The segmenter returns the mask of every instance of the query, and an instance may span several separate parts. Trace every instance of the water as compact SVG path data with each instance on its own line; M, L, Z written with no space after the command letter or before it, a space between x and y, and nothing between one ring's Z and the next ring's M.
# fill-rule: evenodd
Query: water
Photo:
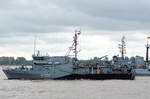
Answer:
M94 81L90 80L75 80L71 81L47 80L6 80L4 76L5 75L1 73L0 86L0 99L148 99L150 96L150 77L136 77L136 79L132 81L133 80L98 80Z

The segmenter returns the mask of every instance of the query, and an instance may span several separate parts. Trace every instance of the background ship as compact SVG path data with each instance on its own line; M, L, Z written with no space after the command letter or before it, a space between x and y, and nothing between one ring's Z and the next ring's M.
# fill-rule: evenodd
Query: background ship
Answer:
M150 49L149 41L150 37L147 37L146 51L146 61L144 63L145 67L143 68L136 68L135 71L136 75L141 76L150 76L150 69L149 56L149 47Z
M30 69L26 66L21 66L18 68L13 69L9 68L4 68L3 70L8 79L129 79L133 80L135 77L135 73L133 69L131 67L128 61L124 58L125 48L125 44L124 37L121 39L122 43L120 44L121 54L122 56L120 57L116 56L115 55L111 61L105 60L105 61L101 59L108 57L106 56L100 58L92 64L84 64L78 60L78 46L79 42L78 41L78 36L82 33L79 31L75 31L75 33L72 46L69 49L66 55L64 56L51 56L53 57L47 56L41 56L39 51L31 57L33 57L33 64ZM73 52L73 57L70 56L70 52Z

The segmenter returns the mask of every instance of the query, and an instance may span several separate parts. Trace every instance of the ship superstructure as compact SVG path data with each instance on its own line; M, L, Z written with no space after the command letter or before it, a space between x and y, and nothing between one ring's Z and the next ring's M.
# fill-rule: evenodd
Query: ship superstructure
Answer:
M46 56L33 56L33 64L32 68L27 68L26 66L22 66L19 68L12 69L8 68L7 69L3 69L4 72L8 78L9 79L51 79L60 78L64 76L71 75L73 69L72 58L65 56L52 56L54 57Z

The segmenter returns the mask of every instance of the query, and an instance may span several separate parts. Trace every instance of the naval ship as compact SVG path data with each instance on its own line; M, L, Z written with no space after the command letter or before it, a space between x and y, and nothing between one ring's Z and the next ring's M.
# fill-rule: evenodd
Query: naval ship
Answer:
M122 44L120 44L121 49L122 57L114 56L112 60L111 61L105 60L107 61L102 60L103 57L94 62L93 64L89 65L82 64L78 59L78 55L79 51L78 52L78 47L79 41L78 43L78 38L81 33L81 31L75 31L73 39L73 43L72 45L67 52L67 54L63 56L42 56L39 51L35 54L32 55L33 60L33 64L31 68L29 68L26 66L21 66L17 68L3 68L3 72L4 72L8 79L68 79L72 80L77 79L129 79L134 80L135 76L135 72L134 71L130 66L129 62L125 60L124 55L125 48L124 50L125 45L124 38L122 38ZM71 51L73 55L70 55Z

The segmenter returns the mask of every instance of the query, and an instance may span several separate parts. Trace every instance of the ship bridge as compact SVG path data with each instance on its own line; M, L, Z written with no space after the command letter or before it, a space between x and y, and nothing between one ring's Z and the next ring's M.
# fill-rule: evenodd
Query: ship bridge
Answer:
M34 65L54 65L52 64L56 65L68 63L71 58L70 58L67 56L51 56L53 57L47 56L33 56L33 61Z

